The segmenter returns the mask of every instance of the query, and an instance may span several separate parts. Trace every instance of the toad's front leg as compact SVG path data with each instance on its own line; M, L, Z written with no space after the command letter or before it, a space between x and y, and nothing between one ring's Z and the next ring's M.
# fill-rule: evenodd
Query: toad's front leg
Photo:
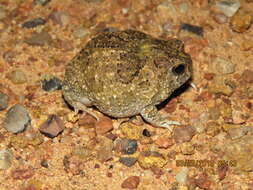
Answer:
M160 113L157 109L155 105L151 105L153 106L148 106L144 108L141 112L141 116L149 123L155 126L166 128L168 128L171 132L172 130L172 125L180 125L180 123L176 121L169 120Z

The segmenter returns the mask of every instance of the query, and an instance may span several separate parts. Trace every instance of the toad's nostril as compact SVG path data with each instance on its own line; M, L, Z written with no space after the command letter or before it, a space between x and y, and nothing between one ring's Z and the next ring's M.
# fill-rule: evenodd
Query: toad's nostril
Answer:
M174 67L173 66L172 72L176 75L180 75L184 73L186 68L187 67L183 64L180 64L178 65Z

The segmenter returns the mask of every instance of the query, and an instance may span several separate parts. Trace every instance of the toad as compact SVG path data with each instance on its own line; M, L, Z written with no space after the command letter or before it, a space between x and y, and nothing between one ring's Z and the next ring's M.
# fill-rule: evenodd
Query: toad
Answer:
M169 128L173 125L179 125L179 122L170 120L155 107L165 100L178 88L188 81L191 76L192 64L190 56L184 52L184 45L180 40L176 39L164 40L158 39L139 31L131 30L124 30L126 31L106 32L99 34L89 41L83 49L67 64L65 74L63 90L64 99L73 107L75 111L81 110L87 112L95 117L99 119L97 114L89 107L94 106L101 112L107 115L118 118L124 117L128 117L140 114L145 121L155 126Z

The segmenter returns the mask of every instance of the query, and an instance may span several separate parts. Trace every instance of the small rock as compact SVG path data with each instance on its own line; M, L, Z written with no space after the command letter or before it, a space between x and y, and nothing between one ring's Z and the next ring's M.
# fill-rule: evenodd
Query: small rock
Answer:
M189 170L189 169L185 167L183 168L179 171L175 177L176 181L180 184L186 184L187 180L187 178Z
M12 164L13 156L12 152L9 150L0 150L0 170L2 169L6 169L10 168Z
M214 19L217 23L222 24L227 23L228 19L229 18L225 15L221 13L215 13L213 16Z
M52 42L52 38L50 34L46 32L39 32L41 33L36 33L34 34L30 37L24 40L24 42L30 45L33 45L42 46L50 44Z
M136 152L137 148L137 142L136 140L126 139L118 139L115 141L115 145L114 148L116 152L120 152L124 154L134 154Z
M193 33L199 36L203 37L203 34L204 32L202 27L189 24L185 23L183 23L182 25L181 23L180 29L183 30Z
M132 157L121 157L119 160L119 162L126 166L130 167L134 165L136 163L137 159L138 158Z
M12 63L14 61L15 57L17 54L17 53L11 50L9 50L3 53L3 57L4 61L6 61L8 63Z
M16 168L18 169L14 169L11 173L12 178L15 180L22 180L31 178L33 175L34 177L35 171L33 168L24 168L26 169Z
M183 143L180 147L182 154L186 155L190 155L194 154L194 145L193 147L192 143L188 142L184 142L186 143Z
M5 18L6 16L6 12L1 6L0 8L0 20Z
M199 175L199 177L194 181L198 188L199 187L201 189L210 189L211 183L211 182L208 178L207 174L203 173L204 174Z
M17 70L12 71L12 72L7 74L7 78L8 78L10 79L12 83L17 84L22 84L26 82L27 82L27 78L25 74L22 70L17 69Z
M0 93L0 111L6 109L8 106L9 97L5 94L1 92Z
M42 143L43 143L44 139L43 141L43 136L39 133L36 132L35 134L32 134L32 136L28 135L29 134L23 135L25 134L19 135L11 136L10 141L10 146L15 148L16 149L23 149L29 146L29 145L35 147L36 147Z
M247 113L240 108L238 107L239 108L234 108L232 111L232 118L233 124L241 124L246 122L249 117L248 113Z
M248 83L253 83L253 71L248 69L244 70L244 71L241 76L242 80Z
M216 70L217 71L222 74L230 74L235 72L235 65L230 61L220 57L217 57L213 62L214 65Z
M99 142L99 146L97 150L97 159L101 162L105 162L111 159L113 155L112 151L113 149L113 141L109 139L106 137L101 136L98 140Z
M42 89L48 92L51 92L57 90L61 90L62 88L62 81L58 78L53 76L49 76L47 77L41 81L41 83Z
M219 134L221 130L221 129L220 125L216 122L214 121L210 121L212 122L208 122L207 125L206 130L206 134L211 136L213 137Z
M226 124L222 126L223 130L227 132L229 135L231 139L238 139L246 135L251 131L251 128L246 126L240 125L228 124Z
M40 5L44 6L50 2L52 0L34 0L33 4L34 3L36 5Z
M226 96L231 96L234 91L234 87L233 89L229 84L229 81L223 76L215 76L212 82L208 84L208 88L209 92L216 94L222 94Z
M91 159L93 155L92 152L93 151L88 148L83 146L77 146L75 147L74 148L72 152L72 155L77 156L84 161L87 161Z
M147 137L151 137L151 133L146 129L144 129L142 133L143 135Z
M240 1L238 0L220 0L216 2L216 7L224 14L228 17L232 17L237 11L240 8L241 4L240 6Z
M107 134L105 133L109 132L113 130L113 125L112 120L108 117L104 116L98 120L95 124L96 133L99 134Z
M76 38L82 38L89 34L89 33L88 29L87 29L83 27L79 27L81 28L77 28L73 33L73 36Z
M252 23L253 19L252 13L246 11L242 9L241 9L237 11L235 15L231 18L230 23L230 27L231 27L233 31L240 33L247 31L250 27Z
M173 129L173 137L176 143L181 143L185 142L190 141L195 134L196 133L196 129L194 127L190 126L178 126Z
M55 24L59 24L61 26L66 26L69 22L70 21L69 14L67 12L61 11L56 11L52 12L49 16L49 17Z
M220 116L220 111L218 107L212 107L208 109L209 119L212 120L218 120Z
M155 143L159 148L163 148L166 149L173 145L174 143L172 139L170 137L166 136L160 136L162 137L158 137L155 141Z
M30 179L28 182L27 180L24 190L41 190L43 185L44 184L40 181L35 179Z
M95 126L95 124L97 121L94 117L88 114L85 114L85 115L81 117L78 121L78 125L85 128L94 128Z
M30 117L25 107L21 106L23 105L15 104L17 105L12 106L8 111L6 115L5 121L4 122L4 126L7 131L14 133L18 133L24 131L27 126L30 122Z
M167 163L167 161L163 155L158 152L152 151L143 151L145 152L141 152L138 158L138 162L140 166L141 167L145 169L156 168L163 168Z
M75 155L65 155L63 161L64 168L66 172L71 173L73 175L80 175L84 174L84 164L85 162L77 156Z
M41 166L45 168L49 168L49 165L47 160L43 159L40 163Z
M23 28L32 28L36 27L40 25L44 25L46 22L44 19L40 18L37 18L27 21L24 23L22 25Z
M123 181L123 183L121 185L122 188L133 189L137 188L140 182L140 178L137 176L132 176L130 177L129 177Z
M139 126L132 124L134 123L127 122L125 122L120 125L120 129L122 133L125 137L129 139L133 139L137 140L141 138L142 136L142 128Z
M62 120L56 115L52 115L54 114L50 115L49 115L47 120L43 123L41 125L39 128L40 132L51 138L55 137L61 132L64 130L64 124Z

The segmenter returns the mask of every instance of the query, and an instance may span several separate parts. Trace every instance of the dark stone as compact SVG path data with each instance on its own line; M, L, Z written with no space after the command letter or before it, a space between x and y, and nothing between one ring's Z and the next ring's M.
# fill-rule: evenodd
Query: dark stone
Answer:
M62 81L59 79L55 77L53 77L49 79L45 79L41 81L42 89L48 92L54 91L57 90L61 90L62 88Z
M131 157L121 157L119 160L119 162L129 167L133 166L136 162L137 160L137 158Z
M147 137L151 137L151 136L150 132L146 129L144 129L142 133L143 135Z
M203 37L203 32L204 32L202 27L189 24L185 23L182 23L180 27L181 30L185 30L189 32L191 32L195 34Z
M46 22L44 19L40 18L37 18L27 21L24 23L22 25L23 28L32 28L36 27L40 25L44 25Z

